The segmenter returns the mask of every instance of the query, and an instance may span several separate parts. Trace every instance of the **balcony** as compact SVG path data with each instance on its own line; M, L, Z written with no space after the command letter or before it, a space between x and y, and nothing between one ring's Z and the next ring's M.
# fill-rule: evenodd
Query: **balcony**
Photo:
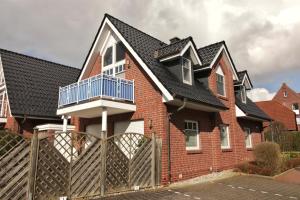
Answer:
M102 74L100 74L84 80L59 88L59 95L57 115L67 115L83 117L94 117L99 116L99 112L100 114L103 107L108 108L108 113L114 114L127 112L131 112L135 110L134 99L134 81L111 76Z
M99 97L102 98L117 100L121 100L128 101L134 103L134 81L128 80L123 79L106 75L100 74L101 75L94 76L76 83L71 84L67 86L59 88L59 98L58 107L67 106L67 105L76 104Z

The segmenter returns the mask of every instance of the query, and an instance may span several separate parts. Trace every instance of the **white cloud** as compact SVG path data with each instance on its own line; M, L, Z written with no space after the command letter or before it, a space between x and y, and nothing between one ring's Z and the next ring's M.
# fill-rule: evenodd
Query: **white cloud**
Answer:
M255 102L260 101L265 101L272 100L273 96L274 98L275 93L272 93L265 88L255 88L253 89L247 93L247 95L251 100Z

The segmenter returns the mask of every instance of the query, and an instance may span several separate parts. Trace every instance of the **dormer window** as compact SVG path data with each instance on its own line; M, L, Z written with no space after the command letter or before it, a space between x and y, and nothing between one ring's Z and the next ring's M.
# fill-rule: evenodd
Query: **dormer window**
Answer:
M185 83L191 85L192 85L192 73L191 64L191 60L190 60L186 58L182 57L182 67L183 83Z
M245 86L242 86L241 93L241 99L243 103L246 103L247 99L247 96Z
M216 73L216 80L217 90L217 94L221 95L222 96L226 96L225 89L225 81L224 74L220 66L218 66Z

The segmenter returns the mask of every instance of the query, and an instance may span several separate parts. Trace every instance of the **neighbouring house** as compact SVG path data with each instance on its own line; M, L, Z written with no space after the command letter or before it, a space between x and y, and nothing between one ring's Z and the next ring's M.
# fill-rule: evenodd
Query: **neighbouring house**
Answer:
M224 41L198 48L191 37L180 39L176 36L166 43L147 34L106 13L84 63L81 73L77 81L67 86L61 84L57 114L63 117L65 126L69 116L71 116L71 124L75 125L75 130L96 134L103 132L109 136L118 133L134 132L149 135L154 132L162 141L161 164L161 182L166 183L194 177L212 172L233 168L236 164L252 159L252 148L262 141L262 123L271 119L247 97L246 90L252 90L252 84L246 71L238 72L226 45Z
M288 131L296 131L298 130L296 120L296 114L291 110L285 106L284 106L280 103L274 100L269 100L271 101L266 101L256 102L257 106L261 109L272 118L273 121L281 122L285 127ZM269 128L270 124L270 122L264 122L264 127L265 129Z
M274 100L280 103L285 106L289 109L293 111L296 115L296 120L298 128L299 131L300 129L300 114L299 110L300 102L300 95L292 89L285 83L284 82L273 98L273 100Z
M70 67L51 62L21 54L6 50L0 48L0 106L1 112L0 121L1 129L8 129L13 132L27 135L32 133L35 126L43 124L62 124L62 119L56 113L58 96L57 89L59 86L71 83L77 80L80 70L75 68Z

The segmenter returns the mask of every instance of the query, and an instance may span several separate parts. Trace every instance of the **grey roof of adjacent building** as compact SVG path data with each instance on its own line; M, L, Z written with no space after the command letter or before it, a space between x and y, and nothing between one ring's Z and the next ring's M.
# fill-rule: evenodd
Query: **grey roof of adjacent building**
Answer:
M192 85L185 84L176 77L169 71L165 65L160 62L154 55L156 51L164 47L168 46L167 44L121 21L107 14L105 16L110 20L124 38L135 51L139 56L142 60L149 68L170 93L176 96L185 98L222 109L226 109L226 106L207 88L203 85L199 83Z
M0 53L3 69L7 91L11 112L13 116L27 116L41 118L59 118L56 114L59 90L59 86L64 86L76 81L80 73L79 69L51 62L25 55L2 49L0 49Z
M246 103L243 103L241 99L237 96L236 97L236 105L248 116L265 120L271 120L271 118L255 104L252 100L247 97Z
M198 53L203 62L203 66L210 66L220 49L225 43L226 42L222 41L220 42L219 42L202 47L198 49Z
M189 38L182 39L173 43L169 44L170 45L165 45L157 50L157 58L159 59L164 58L168 56L180 53L188 43L190 40L191 42L191 37L187 37Z

